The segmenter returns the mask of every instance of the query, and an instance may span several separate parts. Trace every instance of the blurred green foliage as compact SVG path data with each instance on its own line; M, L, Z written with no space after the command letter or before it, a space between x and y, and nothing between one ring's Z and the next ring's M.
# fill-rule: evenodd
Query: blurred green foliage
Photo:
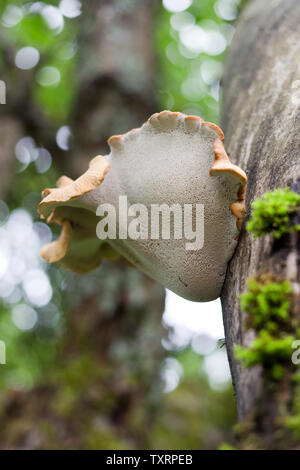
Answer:
M76 19L63 18L63 29L50 27L51 23L46 21L47 16L41 14L38 2L18 1L5 1L0 5L0 15L7 12L13 16L19 14L22 19L13 26L5 28L0 35L3 44L15 53L23 47L29 47L36 48L40 55L39 65L33 69L31 78L35 83L32 92L34 101L39 108L47 117L52 119L57 125L64 122L68 115L76 94L76 44L77 34ZM60 75L59 83L52 84L46 86L42 84L41 77L46 67L53 67ZM57 6L60 1L47 1L39 4ZM9 8L17 8L14 14ZM51 21L51 10L48 17Z
M156 45L160 61L160 70L157 87L158 99L163 108L202 116L204 120L219 123L219 100L220 82L222 77L223 65L226 50L231 41L234 31L233 23L237 14L245 2L240 1L194 0L189 8L182 12L170 12L166 10L159 9L156 32ZM223 11L227 20L219 14L221 4L229 7ZM200 44L204 43L204 47Z
M52 28L41 13L41 5L57 6L59 1L36 2L3 0L0 5L0 16L2 20L0 35L1 44L0 51L0 76L6 81L8 90L8 102L13 102L23 85L29 94L32 105L45 121L57 128L68 118L76 93L76 56L77 20L64 18L64 26L59 33L57 29ZM48 367L55 363L57 349L63 329L64 319L61 315L58 323L45 325L41 320L31 331L23 331L17 328L12 319L12 309L14 304L4 298L0 305L1 310L0 325L1 336L5 338L9 360L5 367L1 368L0 381L0 388L21 388L30 389L41 379ZM36 208L40 198L41 191L46 187L51 186L58 176L58 172L53 164L46 173L38 173L34 161L24 165L17 160L15 181L6 203L10 211L21 208L30 213L34 221L40 221ZM58 268L44 267L49 276L54 293L51 304L38 310L40 319L47 315L57 315L67 308L61 287L65 273ZM18 51L26 47L36 48L40 56L37 66L29 70L21 70L16 67L14 60ZM59 72L60 78L59 83L53 85L45 86L39 83L39 78L45 67L53 67Z
M167 449L217 449L223 441L234 442L233 424L236 420L236 411L232 404L232 388L226 384L219 390L212 387L208 380L208 376L203 367L204 356L196 354L190 347L176 354L176 358L184 369L183 377L176 389L165 396L164 403L160 417L155 427L151 441L152 448Z

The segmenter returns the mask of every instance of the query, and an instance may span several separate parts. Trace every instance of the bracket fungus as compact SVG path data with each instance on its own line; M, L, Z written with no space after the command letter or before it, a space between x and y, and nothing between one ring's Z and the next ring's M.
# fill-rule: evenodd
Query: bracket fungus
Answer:
M74 181L64 176L60 178L55 189L45 189L39 208L41 217L61 225L62 229L59 239L42 248L41 256L50 263L59 261L68 268L81 274L94 269L105 259L116 259L120 255L155 280L184 298L195 301L208 301L217 298L220 294L228 263L234 252L244 212L247 177L243 170L230 162L223 145L224 135L219 127L198 117L167 111L163 111L150 117L142 127L109 139L110 155L94 157L86 173ZM192 240L183 226L180 237L174 228L166 238L163 234L149 236L152 208L167 209L175 221L175 208L182 210L181 215L177 221L185 222L184 208L202 205L203 226L197 224L197 211L192 210L190 229L196 238L202 230L203 239L201 246L196 244L187 249L187 239ZM122 221L134 221L133 212L129 210L125 218L124 209L119 207L120 197L125 197L129 205L139 213L146 207L146 218L138 218L139 237L121 236ZM104 219L104 212L97 211L100 204L102 208L114 207L115 211L107 212L106 223L116 223L118 235L102 239L96 236L98 222ZM159 226L163 223L160 217Z

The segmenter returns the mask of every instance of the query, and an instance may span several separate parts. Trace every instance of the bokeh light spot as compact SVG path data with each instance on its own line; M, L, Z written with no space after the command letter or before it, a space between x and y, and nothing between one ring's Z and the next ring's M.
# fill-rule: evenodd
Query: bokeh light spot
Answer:
M224 52L226 48L227 44L226 38L224 36L220 31L216 30L207 30L209 31L205 31L205 33L202 44L203 49L203 53L204 52L209 55L216 56Z
M199 53L203 51L203 45L205 41L206 37L205 32L199 25L195 25L181 31L180 34L180 40L185 47L196 53Z
M178 12L183 11L190 7L192 3L192 0L163 0L163 4L164 8L171 12Z
M208 375L211 387L217 390L221 390L225 388L231 376L230 371L228 360L225 351L218 349L210 355L204 358L204 369Z
M66 17L71 18L75 18L79 16L82 13L81 8L81 2L78 0L61 0L60 5L59 3L59 8L62 14Z
M61 77L59 70L55 67L49 66L44 66L39 72L37 76L37 82L42 86L48 87L51 86L56 86L59 84Z
M38 307L42 307L48 304L52 297L53 292L48 277L46 273L40 269L32 269L27 272L23 280L23 288L27 298L30 303Z
M176 31L180 31L190 27L194 25L195 21L195 18L191 13L187 12L180 12L173 15L172 16L170 20L171 25Z
M38 64L40 57L39 51L36 48L32 47L24 47L19 50L16 55L15 59L15 63L17 67L23 70L28 70L33 68Z
M7 5L7 6L2 16L2 22L4 26L8 27L12 27L16 25L22 20L23 16L23 9L15 5Z
M66 151L69 150L69 140L72 134L69 126L63 126L59 128L56 135L56 142L57 144L61 149Z
M236 19L238 12L238 11L235 0L219 0L215 3L214 8L218 16L223 19L227 21L231 21Z
M183 374L183 370L181 364L174 358L169 357L165 359L162 368L161 376L164 382L164 392L169 393L176 389L178 385Z
M63 16L59 8L50 5L46 5L42 10L41 13L46 23L50 30L51 29L56 30L56 34L57 33L61 32L64 26L64 21Z
M12 319L15 325L21 330L26 331L31 329L36 325L38 318L38 316L36 312L33 308L28 305L24 304L19 304L14 307L12 311Z
M52 158L50 153L49 152L49 151L44 148L39 148L38 151L38 157L35 162L35 164L37 172L41 174L46 172L47 171L48 171L51 166L52 162Z

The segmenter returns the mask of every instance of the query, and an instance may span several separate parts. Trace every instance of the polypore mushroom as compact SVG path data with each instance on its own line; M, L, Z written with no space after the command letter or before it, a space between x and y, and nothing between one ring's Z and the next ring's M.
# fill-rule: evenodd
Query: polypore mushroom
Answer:
M59 239L44 247L41 256L50 263L60 261L65 266L76 272L83 273L96 268L104 258L113 259L121 255L132 264L166 287L183 297L195 301L208 301L217 298L220 294L228 263L234 252L244 212L247 176L240 168L230 162L223 145L224 135L219 127L196 116L187 116L181 113L165 111L154 115L139 129L135 129L123 135L111 137L108 142L111 150L109 155L94 157L87 172L75 181L63 176L58 182L58 188L45 190L39 208L40 215L49 222L55 222L63 226ZM168 208L176 206L183 209L181 222L185 218L184 208L198 206L204 209L204 242L187 249L187 237L183 228L183 237L175 235L175 228L168 240L160 233L157 238L150 235L152 208L159 208L163 204ZM101 219L96 214L98 206L103 204L106 209L110 203L116 211L106 216L108 225L117 221L117 229L121 230L123 210L119 208L120 196L127 197L128 207L134 204L142 204L149 216L139 219L139 237L135 239L119 235L102 240L96 236L96 227ZM192 228L197 230L194 237L203 236L203 227L197 223L197 210L192 210ZM128 211L128 221L133 220L133 212Z

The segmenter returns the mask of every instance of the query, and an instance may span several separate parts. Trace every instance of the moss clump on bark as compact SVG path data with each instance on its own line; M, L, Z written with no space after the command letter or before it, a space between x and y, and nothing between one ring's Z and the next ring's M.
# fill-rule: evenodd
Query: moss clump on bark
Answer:
M256 238L270 233L272 233L277 240L287 233L298 231L300 231L300 224L291 225L291 216L299 210L300 206L300 195L287 187L266 192L263 197L255 200L252 204L252 216L247 225L247 230L252 233Z
M235 349L237 359L243 362L244 367L248 368L257 365L262 365L266 376L270 380L275 381L280 380L283 376L285 363L291 359L291 355L292 345L295 340L294 336L283 336L283 338L277 338L271 335L265 329L259 332L257 337L248 349L237 345Z
M243 448L259 448L280 449L295 448L300 436L300 374L292 360L292 356L295 342L300 336L300 322L298 310L298 289L294 282L299 277L293 272L293 276L275 275L278 270L278 263L273 265L270 257L269 268L270 272L258 275L248 280L247 285L247 291L240 295L240 306L245 315L244 327L246 331L250 330L256 335L250 346L244 347L239 345L235 345L235 355L245 368L260 366L262 381L260 393L256 400L256 404L252 414L242 425L247 427L247 433L239 433ZM300 228L299 221L300 195L286 188L266 193L252 204L253 213L246 229L257 237L272 233L274 239L282 239L279 246L285 254L279 267L281 273L288 272L286 259L291 250L297 253ZM276 244L278 251L278 244L273 240L272 252ZM297 257L294 261L297 270ZM275 266L274 272L271 266Z
M286 361L290 361L293 341L294 342L295 338L290 332L290 313L292 288L288 281L280 282L275 282L275 278L270 275L266 275L259 277L248 280L248 290L240 296L241 308L247 314L245 324L247 329L253 329L256 333L256 338L248 348L236 345L235 350L236 358L242 361L244 367L248 368L257 365L261 365L268 380L272 381L276 381L282 378Z
M240 302L242 311L248 313L246 322L248 328L253 328L257 329L264 328L269 332L272 333L287 325L289 321L289 311L291 304L292 287L288 281L280 282L275 282L271 276L264 275L257 278L248 279L248 291L240 295Z

